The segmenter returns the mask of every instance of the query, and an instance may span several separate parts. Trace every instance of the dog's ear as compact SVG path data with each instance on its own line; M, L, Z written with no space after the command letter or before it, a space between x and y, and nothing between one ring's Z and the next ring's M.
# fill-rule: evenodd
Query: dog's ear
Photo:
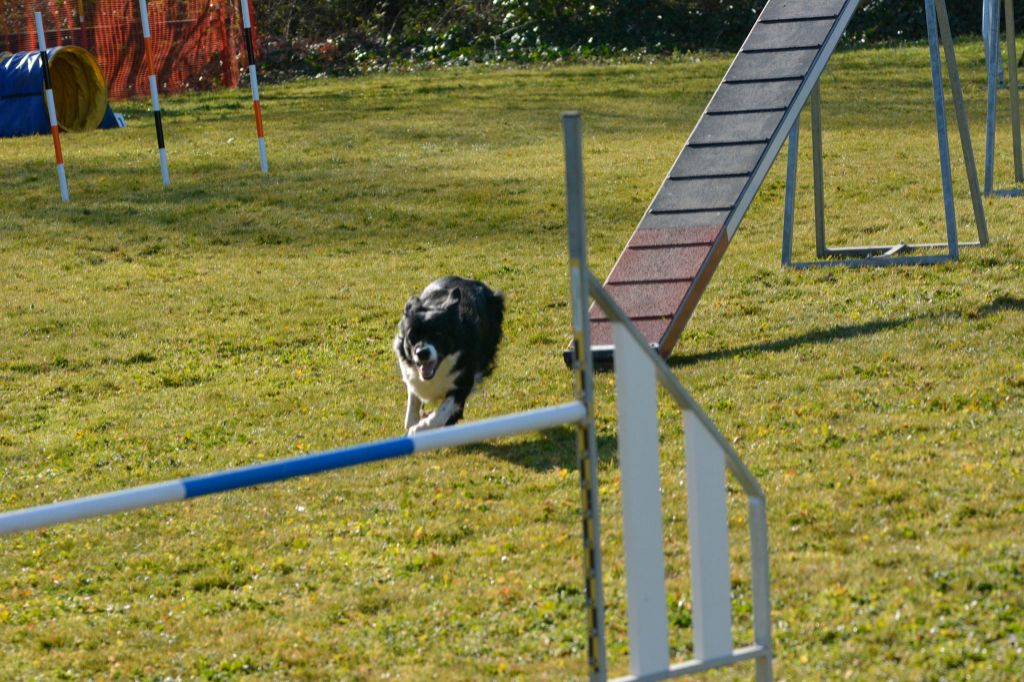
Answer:
M461 301L462 295L461 289L457 288L453 288L449 293L448 298L446 302L446 307L457 305Z
M404 312L406 316L410 315L412 312L422 306L422 303L419 297L414 296L409 299L405 305Z

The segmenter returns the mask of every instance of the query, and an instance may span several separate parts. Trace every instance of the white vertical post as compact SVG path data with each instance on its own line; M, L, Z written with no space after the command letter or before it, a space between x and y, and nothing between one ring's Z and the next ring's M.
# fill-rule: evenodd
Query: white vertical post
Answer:
M251 88L254 111L257 129L258 147L261 171L264 175L268 173L268 166L266 144L264 132L260 98L251 23L249 0L240 0L243 23L243 32L246 45L248 61L248 70Z
M56 167L62 201L69 202L69 194L63 158L51 79L49 68L47 48L41 13L37 11L34 15L38 46L43 66L44 84L44 95L47 108L52 138L54 146Z
M733 647L731 627L731 606L728 531L725 479L725 453L704 424L691 410L685 410L684 416L688 510L688 526L691 551L691 571L695 658L705 660L731 655Z
M669 664L662 516L659 467L659 442L656 375L654 365L620 322L613 325L618 422L618 433L626 578L628 627L631 673L639 677L668 670Z
M162 180L165 187L170 185L168 161L162 124L162 112L159 101L158 84L152 48L152 42L148 14L148 7L147 0L139 0L139 6L146 58L149 72L148 80L151 97L151 101L158 146L158 151L161 168Z

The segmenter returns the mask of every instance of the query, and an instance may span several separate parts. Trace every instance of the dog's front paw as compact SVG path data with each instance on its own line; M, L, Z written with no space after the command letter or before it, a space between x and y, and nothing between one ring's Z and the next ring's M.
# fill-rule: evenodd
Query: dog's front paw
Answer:
M419 432L425 431L435 427L433 426L429 417L432 415L428 415L419 422L408 429L408 435L413 435Z

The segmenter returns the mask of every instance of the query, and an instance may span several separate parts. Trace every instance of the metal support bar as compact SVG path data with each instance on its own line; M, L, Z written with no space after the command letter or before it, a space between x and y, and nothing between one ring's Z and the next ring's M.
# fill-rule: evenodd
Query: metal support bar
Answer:
M576 399L588 407L587 419L577 427L577 451L580 476L584 574L586 599L588 638L588 671L591 682L602 682L607 679L607 667L604 626L605 622L600 534L598 457L594 419L594 399L593 366L588 310L590 298L590 281L587 261L581 117L577 111L562 115L564 145L569 253L569 272L572 294L572 317L574 342L573 365Z
M811 111L812 146L813 168L814 197L815 233L816 252L818 258L825 258L828 253L826 242L824 210L824 185L821 102L820 81L815 84L810 97Z
M950 83L952 97L958 125L958 130L979 241L983 246L989 242L986 220L970 133L969 124L952 37L951 29L945 0L934 0L942 45L946 61L946 68Z
M997 96L997 83L1001 76L1001 51L999 45L999 22L1000 6L998 0L985 0L983 11L983 38L985 49L987 72L986 147L984 175L984 191L987 196L993 193Z
M781 261L783 266L790 266L792 261L793 227L795 212L795 195L797 179L799 144L799 133L800 121L798 116L790 131L787 146L787 170L784 200L784 210L782 244L782 254Z
M1016 182L1020 183L1024 182L1024 161L1022 161L1021 122L1020 107L1020 96L1018 82L1018 66L1016 46L1014 9L1012 0L1005 0L1006 8L1005 12L1007 53L1007 62L1009 78L1009 89L1015 177Z
M988 244L988 232L961 84L953 46L945 0L925 0L935 112L947 240L943 243L900 243L892 245L839 247L831 248L827 245L824 211L824 192L820 84L816 82L810 96L815 224L815 245L818 259L833 258L837 259L794 263L792 259L793 229L797 176L797 162L798 122L790 133L790 156L788 160L783 225L783 265L799 268L806 268L838 265L853 266L915 265L939 263L959 259L959 248L967 246L982 246ZM946 114L940 46L945 55L946 69L949 78L978 236L977 242L961 242L958 237ZM904 255L916 250L944 248L947 253L939 255Z
M956 220L952 181L952 176L944 95L935 4L937 0L925 0L925 9L932 77L933 94L944 203L949 258L955 261L959 258Z
M995 35L998 36L999 14L998 0L984 0L982 11L982 32L985 55L987 65L995 68L998 75L997 80L998 86L1005 87L1006 83L1003 79L1002 55L1000 50L991 51L990 45L998 45L998 39L989 44L988 38L995 27Z

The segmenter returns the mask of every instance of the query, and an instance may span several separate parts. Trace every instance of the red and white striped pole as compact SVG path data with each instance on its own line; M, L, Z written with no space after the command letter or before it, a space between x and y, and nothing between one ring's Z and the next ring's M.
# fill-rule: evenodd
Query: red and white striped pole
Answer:
M249 77L252 93L254 111L256 122L261 170L265 175L268 171L266 144L264 134L256 67L255 62L255 52L253 42L249 4L250 0L240 0L243 23L243 31L247 49Z
M149 72L149 82L157 139L163 183L166 187L170 185L169 171L162 124L162 116L159 101L156 72L152 53L151 38L148 16L148 8L146 0L139 0L140 13L143 33L145 50Z
M35 11L35 21L38 45L43 68L45 95L54 146L57 171L61 194L63 202L69 201L69 195L63 159L60 138L48 61L47 49L41 13Z

